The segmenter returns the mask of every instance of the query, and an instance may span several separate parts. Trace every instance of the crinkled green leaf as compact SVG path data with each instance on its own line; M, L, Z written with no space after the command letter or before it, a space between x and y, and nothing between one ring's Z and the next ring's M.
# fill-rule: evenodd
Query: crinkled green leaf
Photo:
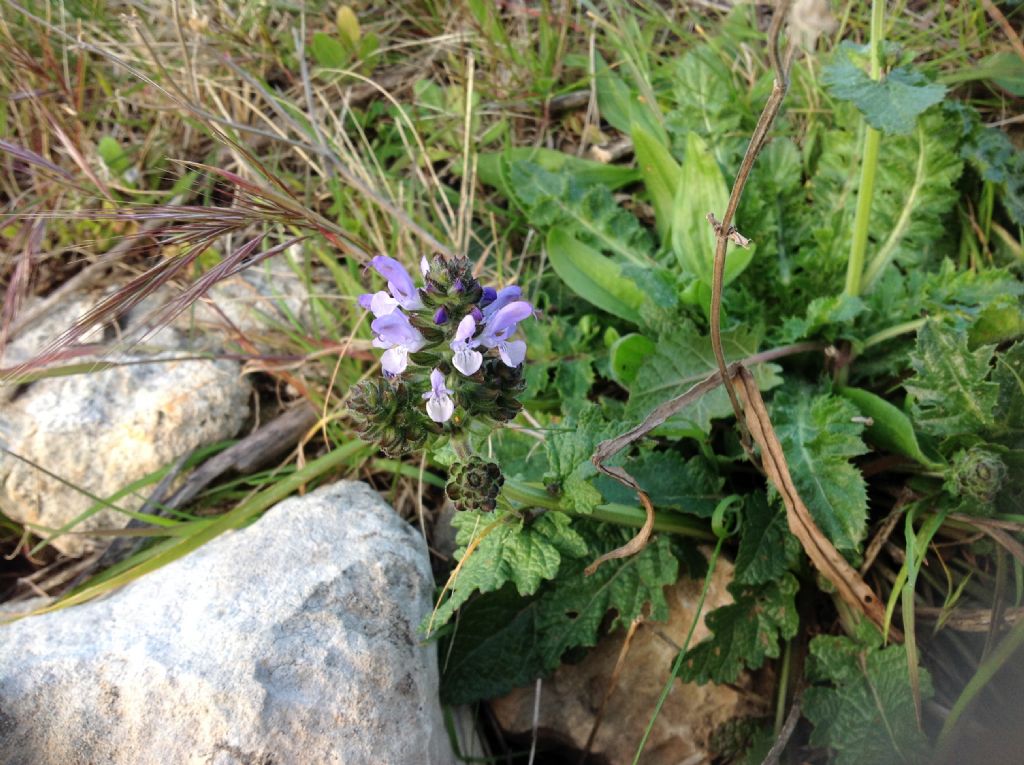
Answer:
M828 394L814 394L806 388L783 389L776 394L771 407L771 417L785 454L794 484L820 528L840 551L851 552L856 550L866 531L867 513L866 484L860 472L849 460L868 451L860 437L864 426L854 420L859 414L857 407L843 398Z
M780 337L787 343L814 336L827 328L831 331L823 333L827 340L835 340L843 326L849 326L857 316L863 312L866 306L860 298L843 293L839 295L832 295L816 298L808 303L804 317L791 317L786 320Z
M550 434L546 442L550 471L545 477L546 481L559 483L561 489L563 505L576 512L588 513L597 505L602 503L602 495L590 482L598 473L591 460L594 450L598 443L616 434L622 425L606 421L598 408L592 407L582 411L579 415L565 418L556 431Z
M674 509L710 519L718 502L722 497L722 488L724 481L703 457L697 456L685 460L675 451L655 452L645 451L621 464L633 476L649 496L655 506ZM609 477L602 475L595 482L606 502L631 505L636 503L636 493Z
M567 649L578 646L590 647L596 644L604 619L610 610L617 614L608 628L625 627L650 604L649 614L653 620L662 621L668 618L668 606L663 593L664 586L675 583L678 573L678 563L671 551L669 538L663 535L655 539L636 555L603 564L590 576L584 575L583 570L590 560L579 559L570 563L550 597L543 597L538 605L537 625L541 640L541 651L547 666L553 668ZM632 535L628 530L607 530L602 544L596 537L591 537L591 550L603 553L622 545Z
M774 507L768 503L766 495L759 493L749 496L743 508L740 545L735 560L735 580L738 584L759 585L779 578L797 562L801 549L799 541L789 532L786 511L776 503Z
M634 382L630 387L630 397L626 410L628 417L639 420L660 404L679 395L714 372L717 368L709 337L699 334L692 324L684 322L657 341L657 350L640 369ZM712 419L730 416L732 411L726 391L720 387L705 394L663 425L660 432L671 433L709 432ZM745 328L736 328L722 332L722 342L727 361L735 361L756 353L761 337L758 331ZM767 390L779 384L782 379L778 376L779 366L772 364L758 364L751 369L761 390Z
M803 700L804 715L815 725L811 738L812 745L829 747L836 752L835 762L842 765L905 763L909 765L929 761L927 741L917 726L905 646L894 645L883 649L858 643L847 637L819 636L810 642L811 660L808 675L813 680L829 682L831 686L816 686L805 690ZM922 668L920 674L922 697L931 696L930 677Z
M514 199L527 215L531 225L545 231L557 226L559 230L573 234L583 243L601 252L621 256L625 262L649 266L654 264L651 254L654 247L649 234L634 216L616 203L610 190L604 186L582 184L570 174L549 172L536 163L520 160L508 163L508 176Z
M528 524L515 514L498 515L473 511L457 513L453 522L457 529L457 542L460 546L455 558L462 560L471 544L479 538L479 543L464 562L452 585L449 597L440 605L432 620L434 628L444 625L455 611L475 592L494 592L507 583L513 583L521 595L533 594L543 581L557 576L563 555L582 556L587 550L585 541L571 526L571 518L563 513L547 512Z
M680 676L685 682L699 682L730 683L737 679L742 669L759 669L766 658L779 657L779 639L789 639L796 634L800 622L794 600L799 585L794 577L787 573L780 578L759 587L744 586L734 583L729 588L735 599L735 603L715 610L706 616L706 622L713 635L688 651L682 665Z
M585 576L582 568L599 555L623 544L629 532L609 527L589 529L585 534L588 548L585 556L565 561L557 579L544 585L539 594L528 599L519 598L511 586L474 599L463 608L443 672L442 695L446 703L466 703L498 696L556 668L566 650L595 645L605 626L624 627L645 610L653 620L666 620L669 611L662 588L677 581L678 565L666 536L655 539L638 555L605 563L591 576ZM610 625L604 622L611 611L616 615Z
M946 90L942 85L928 82L924 75L904 67L897 68L891 71L879 81L875 81L850 58L856 47L844 43L838 50L834 61L823 69L822 81L835 97L854 103L870 126L889 134L908 134L913 131L918 116L930 107L942 101Z
M992 381L999 386L999 390L995 412L995 418L1001 430L1013 434L1024 432L1024 342L1017 342L1006 351L997 355Z
M470 600L461 610L457 629L450 639L449 650L442 653L441 699L445 704L466 704L503 695L515 687L525 685L543 673L544 667L540 654L536 621L536 598L521 598L513 586L505 586L499 590Z
M628 386L634 381L639 370L646 358L654 352L656 346L653 341L644 335L635 333L631 333L618 338L609 349L609 365L612 379L624 386Z
M918 429L931 435L942 437L974 432L991 427L994 423L993 411L999 394L999 384L988 381L994 350L993 346L981 346L973 351L969 349L967 331L953 328L937 321L929 321L918 333L916 350L911 359L916 375L905 383L905 387L915 398L912 413Z

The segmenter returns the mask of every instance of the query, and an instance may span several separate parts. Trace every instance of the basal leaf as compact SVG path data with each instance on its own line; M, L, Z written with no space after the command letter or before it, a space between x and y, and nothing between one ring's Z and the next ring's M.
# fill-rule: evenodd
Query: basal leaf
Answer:
M511 147L501 152L485 153L477 155L477 177L482 183L497 188L507 197L513 198L515 191L502 181L501 167L502 161L512 165L519 161L532 163L551 173L562 173L572 178L582 186L598 184L613 190L639 179L639 172L635 169L622 165L607 164L581 158L556 150L539 147Z
M868 451L860 438L864 425L853 421L860 413L852 403L840 397L827 394L814 395L806 389L788 389L776 394L771 406L771 417L787 460L794 484L818 525L839 551L852 552L856 550L866 531L867 511L866 485L860 472L849 460Z
M457 513L453 523L458 528L456 558L463 562L452 584L449 597L438 608L431 621L434 628L444 625L456 610L475 592L494 592L507 583L513 583L521 596L534 593L542 581L553 578L557 574L563 555L580 556L586 552L586 542L571 527L571 518L565 514L553 512L544 514L529 524L514 514L498 515L473 511ZM467 555L468 548L475 543L475 548Z
M692 132L687 135L686 149L677 184L673 190L671 237L672 250L684 271L700 279L707 284L711 283L716 240L715 231L706 218L709 212L721 217L728 203L729 190L720 167L705 141L696 133ZM732 252L737 258L727 259L727 268L744 257L750 262L743 249ZM735 265L730 276L737 275Z
M681 176L680 167L667 147L639 124L632 124L631 134L634 144L637 163L646 190L654 207L656 227L662 242L668 241L671 235L674 213L675 199Z
M662 588L677 581L678 567L667 537L655 538L643 551L630 558L608 561L593 576L585 576L582 569L595 557L624 543L628 533L617 528L587 531L588 552L583 558L565 561L557 579L546 584L535 597L520 598L511 586L473 599L461 611L458 629L453 632L443 671L442 696L447 703L467 703L499 696L555 669L568 649L594 646L606 628L626 626L645 609L652 619L665 620L669 612ZM606 617L614 613L610 626Z
M656 506L674 509L710 519L718 502L722 497L722 488L724 481L703 457L697 456L685 460L674 451L656 452L645 451L621 464L634 477ZM611 478L602 475L594 482L607 503L636 504L636 493Z
M599 251L621 257L623 262L649 267L656 264L652 257L653 244L648 233L633 215L618 205L607 188L597 185L583 185L567 173L552 173L531 162L513 161L507 165L509 182L512 189L512 197L527 215L531 225L542 230L552 230L556 227L564 233L571 233L582 242Z
M970 351L966 331L952 328L937 321L929 321L918 333L916 350L911 359L916 375L905 383L905 387L914 397L913 416L919 430L934 436L943 437L975 432L994 426L993 411L999 395L999 384L987 381L994 350L994 346L983 346Z
M653 341L644 335L635 333L630 333L619 338L614 342L609 350L609 364L612 378L621 385L628 386L635 380L637 374L645 359L653 353L656 347Z
M709 338L698 333L692 324L683 323L658 341L656 351L639 370L635 382L630 387L630 398L626 409L627 415L636 420L641 419L658 405L681 394L717 369ZM726 391L720 387L707 393L662 426L660 432L688 434L695 430L708 433L712 419L730 416L732 411ZM760 334L748 329L738 328L722 332L723 346L727 361L739 360L757 352ZM773 364L758 364L752 370L761 390L767 390L782 382L778 375L779 367Z
M828 686L815 686L804 691L803 713L815 726L810 740L813 745L829 747L836 752L835 762L841 765L859 765L863 763L918 763L928 761L927 741L918 728L908 668L905 646L894 645L883 649L858 643L847 637L818 636L810 642L811 661L808 674L811 679L832 683ZM920 668L922 697L931 697L931 688L928 673Z
M918 116L930 107L942 101L945 94L945 86L929 82L921 73L902 67L894 69L879 81L875 81L851 59L856 46L843 43L837 52L834 62L823 69L822 81L836 98L853 102L871 127L890 134L908 134L913 131Z
M339 39L322 32L316 32L313 36L309 47L313 57L320 66L337 69L344 68L350 61L352 57L351 52Z
M742 669L759 669L766 658L779 657L779 640L792 638L800 625L794 599L799 585L791 574L786 573L778 579L760 587L743 586L736 582L728 588L735 598L735 603L715 610L706 616L706 622L713 635L688 651L682 665L680 676L685 682L708 683L730 683L737 679Z
M557 430L550 435L545 443L548 456L549 472L545 477L545 481L559 483L564 504L573 511L586 513L602 502L602 495L590 482L598 472L590 460L597 444L617 433L622 424L607 422L597 407L589 407L576 416L565 418Z
M963 140L960 149L960 156L970 163L983 179L998 184L1001 188L1000 198L1011 220L1017 225L1024 225L1024 152L1016 148L1006 133L996 127L989 127L985 125L976 109L962 102L951 102L946 105L946 110L956 116Z
M640 124L643 129L666 144L667 138L658 118L651 107L630 84L612 70L599 54L596 60L596 86L598 107L602 117L610 124L622 133L630 133L631 125Z
M641 323L640 309L646 297L635 282L624 276L622 266L603 255L597 250L580 242L570 233L556 227L550 230L547 237L547 249L549 260L558 275L572 291L591 304L605 311L635 324Z
M1017 342L1006 351L997 355L992 380L999 388L995 417L1002 431L1011 434L1019 434L1024 432L1024 342Z
M591 561L580 559L573 562L560 578L558 586L538 604L537 626L541 639L541 652L548 667L555 667L566 650L578 646L592 646L596 644L605 617L612 610L616 615L608 628L625 627L650 605L649 616L656 621L668 618L668 607L663 592L664 587L675 582L678 575L678 562L671 553L669 537L663 535L655 539L637 555L603 564L593 575L585 576L582 569ZM592 539L590 549L606 552L625 543L631 533L616 529L603 545Z
M744 504L740 546L735 559L735 582L745 585L758 585L778 579L795 564L801 551L800 542L789 532L785 508L770 505L765 494L759 493L751 495Z

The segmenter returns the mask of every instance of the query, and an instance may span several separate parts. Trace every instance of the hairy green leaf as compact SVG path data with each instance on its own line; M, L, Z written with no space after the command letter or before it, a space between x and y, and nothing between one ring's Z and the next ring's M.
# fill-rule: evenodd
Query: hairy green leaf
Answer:
M722 497L723 480L703 457L697 456L684 460L676 451L656 452L645 451L621 464L634 477L656 506L674 509L710 519L718 502ZM636 500L636 493L609 477L601 475L595 483L607 503L634 504Z
M619 256L626 262L644 266L655 265L651 255L653 244L649 234L639 223L635 217L616 203L609 189L599 185L584 185L567 173L552 173L534 163L520 160L509 163L507 172L513 198L528 217L531 225L543 230L557 230L572 234L583 243L598 251Z
M818 636L811 641L809 676L814 680L829 682L831 686L815 686L805 691L803 706L805 716L815 725L811 738L811 744L833 748L839 765L858 765L862 763L916 763L928 761L927 742L917 725L905 646L894 645L883 649L858 643L847 637ZM920 669L922 697L931 696L930 680L926 670Z
M912 413L917 426L924 432L939 437L952 436L989 428L994 424L993 412L999 393L999 384L987 381L994 350L994 346L981 346L973 351L969 349L967 332L943 324L937 321L929 321L918 333L916 352L910 357L917 374L905 383L905 387L915 398Z
M735 582L745 585L758 585L777 579L796 564L801 550L800 543L789 531L785 508L770 505L766 495L759 493L749 496L744 505L740 544L735 561Z
M662 241L666 243L671 235L674 213L674 207L676 192L680 182L681 170L668 148L653 135L637 123L631 126L631 134L634 144L637 164L655 212L655 221L658 233Z
M631 418L640 419L660 404L679 395L714 372L717 368L709 337L701 336L691 323L683 323L658 341L656 353L640 368L634 383L630 387L630 397L626 411ZM720 387L707 393L662 426L660 432L682 434L688 434L694 431L709 432L711 419L731 416L732 411L726 391ZM737 328L722 332L722 342L727 361L739 360L757 352L760 334L753 330ZM767 390L779 384L782 379L778 376L779 366L772 364L758 364L752 370L760 388Z
M626 626L646 609L652 619L665 620L669 611L662 588L677 581L678 567L667 537L657 538L636 556L607 562L591 576L585 576L582 569L595 557L624 543L628 532L608 527L596 527L585 531L588 547L585 557L565 560L557 579L544 585L540 592L527 600L517 596L512 586L471 600L461 612L458 628L452 635L448 662L443 668L442 695L446 703L468 703L497 696L555 669L568 649L595 645L604 628ZM605 624L609 613L616 614L610 625Z
M498 515L473 511L457 513L453 522L457 529L457 542L460 546L455 557L463 562L452 584L449 597L439 606L431 621L434 628L444 625L457 609L475 592L494 592L507 583L513 583L521 596L534 593L542 581L553 578L558 572L563 555L580 556L585 554L587 547L585 541L571 526L571 518L563 513L548 512L528 524L516 514ZM467 555L467 550L475 543L475 548Z
M845 552L854 552L865 535L867 516L867 499L865 482L860 472L849 460L868 451L860 438L864 426L853 419L860 413L850 401L828 394L813 395L806 389L782 389L776 394L771 406L771 417L787 460L794 484L818 525L837 548Z
M622 425L608 422L596 407L582 410L579 416L565 418L556 432L552 433L545 442L550 469L545 481L559 483L563 502L568 508L578 512L588 513L603 500L601 494L590 482L598 472L590 460L597 444L615 434Z
M946 89L942 85L928 82L922 74L904 67L895 68L879 81L875 81L851 59L857 47L844 42L838 49L834 62L824 68L822 80L835 97L854 103L870 126L889 134L908 134L913 131L918 116L930 107L942 101Z
M680 676L685 682L714 683L734 683L743 668L756 669L761 667L765 659L779 656L779 638L788 639L794 636L800 623L794 599L799 585L794 577L787 573L780 578L759 587L744 586L734 583L728 588L735 598L735 603L715 610L706 616L706 622L713 635L688 651L682 665Z

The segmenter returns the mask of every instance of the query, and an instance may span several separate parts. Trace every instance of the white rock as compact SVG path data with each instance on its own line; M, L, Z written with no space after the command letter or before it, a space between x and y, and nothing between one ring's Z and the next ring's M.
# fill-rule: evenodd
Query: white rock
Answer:
M422 646L415 629L432 607L432 579L426 548L420 536L365 484L344 481L280 503L251 527L221 536L190 555L152 573L106 599L0 627L0 763L134 765L271 763L428 765L454 763L440 713L435 646Z
M166 360L193 355L194 348L180 331L167 327L139 344L98 360L94 357L71 359L75 362L104 361L124 364L105 370L39 380L20 390L10 384L0 388L0 442L24 460L0 453L0 503L7 515L19 522L57 530L94 506L91 496L107 499L130 484L199 447L235 436L247 419L252 388L237 362L229 360ZM96 298L72 297L41 324L30 328L7 348L5 364L17 364L35 356L96 302ZM83 555L104 544L80 532L123 527L129 520L127 515L106 508L74 527L77 533L58 537L53 546L69 555ZM138 510L145 498L131 495L114 502L121 509ZM137 329L129 319L123 330L130 334ZM93 332L89 339L98 341L102 332Z

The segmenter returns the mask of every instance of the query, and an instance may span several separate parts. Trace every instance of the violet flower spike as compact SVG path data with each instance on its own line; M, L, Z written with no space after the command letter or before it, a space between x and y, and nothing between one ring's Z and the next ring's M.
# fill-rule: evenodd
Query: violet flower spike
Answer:
M479 342L471 340L476 331L476 322L472 314L467 314L461 321L457 328L455 337L450 346L454 354L452 363L455 368L465 376L469 376L477 372L482 365L483 357L481 353L473 349Z
M407 316L400 311L396 310L391 313L377 318L370 325L376 335L372 342L375 347L387 349L381 359L382 370L389 375L399 375L407 368L409 354L420 350L426 342L418 330L411 325Z
M533 308L528 302L522 301L508 303L489 317L483 332L477 342L488 348L497 348L501 359L505 365L513 368L518 366L524 361L527 348L526 344L523 340L510 341L506 339L516 330L518 323L532 314Z
M447 422L454 414L455 405L451 397L452 391L446 387L444 376L436 367L430 374L431 390L423 394L423 398L427 401L426 408L428 415L434 422L441 423Z
M486 306L482 306L484 317L489 318L506 306L518 300L523 295L520 286L512 285L496 291L493 301L489 302Z
M391 295L401 307L407 310L415 310L421 308L423 305L416 286L404 266L396 260L388 256L381 255L374 257L371 261L371 266L382 276L388 280L388 289Z

